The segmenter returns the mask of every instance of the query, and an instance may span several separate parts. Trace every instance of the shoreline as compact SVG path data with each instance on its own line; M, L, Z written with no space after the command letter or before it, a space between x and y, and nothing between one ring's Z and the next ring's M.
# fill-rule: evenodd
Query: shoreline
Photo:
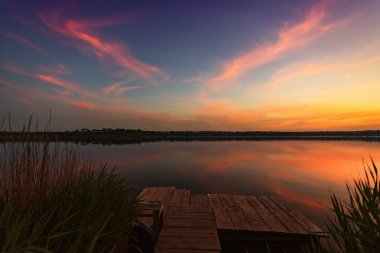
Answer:
M239 132L211 131L151 131L114 129L92 130L82 130L59 132L31 132L27 133L21 132L0 132L0 142L19 142L27 140L32 141L71 142L86 144L128 144L150 142L182 142L205 141L286 141L290 140L317 141L353 141L380 142L380 130L352 131L322 131L314 132L310 131L304 132L267 132L261 131Z

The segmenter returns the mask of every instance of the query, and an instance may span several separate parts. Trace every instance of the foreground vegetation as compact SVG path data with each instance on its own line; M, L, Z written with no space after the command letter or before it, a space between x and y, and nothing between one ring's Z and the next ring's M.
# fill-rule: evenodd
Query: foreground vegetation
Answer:
M365 164L365 172L363 177L358 179L354 180L353 184L346 183L348 199L344 200L340 199L333 193L331 193L332 209L334 216L326 222L327 227L330 237L327 242L327 246L322 246L321 241L314 241L306 250L306 252L322 253L327 252L333 253L337 252L356 253L376 253L380 252L380 180L378 170L372 159L370 164Z
M129 243L132 236L132 224L136 216L137 202L136 195L133 188L119 175L114 170L110 170L105 166L96 166L90 159L75 148L41 141L37 142L28 141L28 130L25 130L24 142L7 142L0 149L0 252L123 252L130 247Z

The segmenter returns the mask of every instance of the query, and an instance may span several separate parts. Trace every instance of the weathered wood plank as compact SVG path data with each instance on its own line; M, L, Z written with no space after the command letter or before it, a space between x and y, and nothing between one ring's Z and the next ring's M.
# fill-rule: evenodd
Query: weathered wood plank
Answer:
M252 231L271 231L270 227L268 225L260 214L250 205L245 196L233 195L234 199L240 209L241 209L250 225Z
M211 250L195 250L197 251L190 249L192 250L178 249L157 249L156 248L155 253L216 253L221 251L219 250L215 250L217 251Z
M223 207L223 206L219 197L219 194L208 194L208 195L210 202L211 206L214 207Z
M209 212L202 212L198 213L194 212L173 212L171 211L167 213L167 218L170 219L188 219L192 220L197 219L206 220L204 219L213 220L215 219L213 213Z
M191 196L191 206L198 207L210 207L210 202L209 204L208 196L203 194L194 194L192 195Z
M198 195L196 194L191 194L190 199L190 206L193 207L197 207L197 205Z
M187 227L206 228L212 228L216 226L215 221L213 220L208 220L210 219L205 220L197 219L198 220L180 219L168 219L168 218L164 220L164 224L165 226L182 227Z
M187 206L180 207L176 206L169 206L168 209L168 211L173 212L188 212L203 213L201 212L209 213L213 213L213 212L212 208L197 207Z
M173 192L168 204L170 206L181 206L181 204L183 196L184 191L181 189L175 189L174 192Z
M275 232L281 232L285 233L289 232L287 228L274 216L273 215L256 197L252 196L247 196L246 198L249 203L263 218L268 225L271 230Z
M229 215L234 226L234 230L243 231L252 231L252 230L247 220L242 212L240 208L236 207L227 207L227 212L228 210Z
M138 198L142 201L148 202L152 201L153 198L155 193L156 193L155 189L151 187L146 187L148 188L144 188L142 192L138 195Z
M190 206L169 206L167 214L158 241L155 246L155 252L180 253L215 253L220 252L221 249L214 214L212 208L206 208ZM190 194L188 204L191 201Z
M160 211L162 215L165 215L166 211L167 202L175 188L173 187L148 187L143 189L139 196L140 201L145 202L141 204L140 214L144 216L145 215L151 213L153 214L153 209L156 209L154 208L149 208L149 204L157 204L161 205L162 210ZM151 227L152 229L153 223L153 217L139 217L140 222L141 222L146 225L144 226Z
M170 190L169 190L167 195L165 197L162 202L163 214L163 218L165 218L168 210L168 204L171 198L174 191L174 189Z
M213 237L218 236L218 231L214 228L192 228L184 227L186 228L178 227L163 227L160 233L160 236L184 237L188 236L199 237Z
M290 209L285 206L281 201L272 197L270 197L273 202L274 202L280 207L284 210L297 222L308 232L311 233L323 233L322 229L320 228L308 219L305 216L298 212Z
M273 215L277 217L281 222L289 231L291 233L306 233L305 229L296 222L292 217L275 203L269 198L265 196L258 197L258 199L271 211Z
M181 204L183 206L190 206L190 200L191 192L188 190L184 190L183 196Z
M200 195L202 199L202 207L211 207L210 201L208 196L204 194Z
M138 196L139 197L141 201L148 202L158 202L162 201L166 194L168 194L176 188L173 187L147 187L143 189Z
M233 195L225 194L219 194L220 199L222 203L223 207L236 207L236 204L232 196Z
M156 200L162 202L166 200L169 194L169 197L174 190L174 187L166 187L164 188L158 189L157 192Z
M221 250L219 240L216 238L194 237L159 237L159 239L156 245L157 250L158 249L176 249L199 250L217 250L215 251Z
M234 228L234 226L232 222L228 212L226 208L222 207L217 207L213 208L215 216L216 224L216 225L218 229L227 230L233 230Z

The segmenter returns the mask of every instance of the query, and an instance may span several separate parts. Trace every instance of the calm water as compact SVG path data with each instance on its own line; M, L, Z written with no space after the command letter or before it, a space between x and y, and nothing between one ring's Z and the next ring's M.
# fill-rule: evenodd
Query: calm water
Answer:
M114 165L131 181L139 187L152 186L174 186L178 188L190 189L194 192L203 193L223 193L261 195L272 195L282 199L291 207L302 212L318 224L322 224L321 219L328 215L327 207L330 202L328 188L340 195L345 193L344 183L346 179L357 177L362 168L362 158L369 160L370 154L380 165L380 142L322 141L223 141L221 142L163 142L106 146L98 145L87 145L84 149L89 151L98 160Z

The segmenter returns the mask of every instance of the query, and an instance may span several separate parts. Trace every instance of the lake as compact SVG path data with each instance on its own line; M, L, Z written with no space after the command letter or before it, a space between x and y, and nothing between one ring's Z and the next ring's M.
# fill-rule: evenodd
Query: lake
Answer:
M119 145L100 145L92 144L84 146L84 150L89 151L98 161L108 162L111 166L115 165L117 169L139 188L147 186L173 186L192 190L197 193L223 193L257 195L271 195L281 199L290 207L303 213L317 224L322 226L322 221L329 213L327 208L330 204L329 188L342 197L345 193L345 180L350 180L362 171L362 158L370 162L370 156L380 164L380 142L340 141L227 141L205 142L161 142Z

